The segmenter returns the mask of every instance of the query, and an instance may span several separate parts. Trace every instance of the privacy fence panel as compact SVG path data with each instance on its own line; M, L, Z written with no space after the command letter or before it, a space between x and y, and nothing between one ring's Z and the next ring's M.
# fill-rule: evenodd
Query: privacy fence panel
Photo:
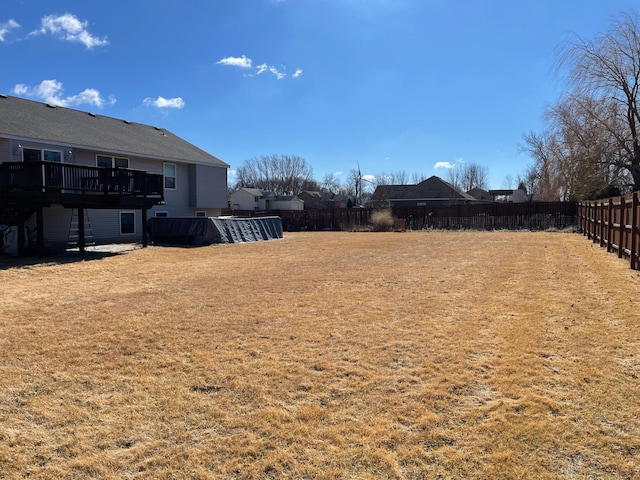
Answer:
M629 260L631 268L636 270L640 268L640 192L635 192L629 195L599 200L582 202L578 204L578 221L583 234L590 240L611 252L617 254L619 258L625 258Z
M492 230L500 229L523 230L563 229L577 226L577 204L573 202L527 202L525 203L498 203L455 205L441 205L391 208L394 219L402 219L408 230L437 229L459 229ZM371 215L377 209L357 208L335 209L292 211L283 210L266 212L252 211L226 211L225 214L240 216L277 215L281 217L284 231L313 230L341 230L346 231L368 229L371 225Z

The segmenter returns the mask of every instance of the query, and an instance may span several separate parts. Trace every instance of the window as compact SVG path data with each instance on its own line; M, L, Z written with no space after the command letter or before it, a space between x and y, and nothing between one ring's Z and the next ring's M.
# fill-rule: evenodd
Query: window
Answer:
M104 168L129 168L129 160L126 158L114 157L110 156L96 155L96 166Z
M61 163L62 161L62 153L59 151L43 150L43 157L44 161L56 162Z
M168 212L166 211L157 211L155 214L156 217L168 217Z
M207 217L206 211L196 211L195 214L196 217Z
M121 235L131 234L135 234L135 212L120 212L120 231Z
M23 162L37 162L41 161L62 162L62 151L57 151L42 149L36 149L24 148L22 154L23 152Z
M164 189L176 189L176 164L164 163Z

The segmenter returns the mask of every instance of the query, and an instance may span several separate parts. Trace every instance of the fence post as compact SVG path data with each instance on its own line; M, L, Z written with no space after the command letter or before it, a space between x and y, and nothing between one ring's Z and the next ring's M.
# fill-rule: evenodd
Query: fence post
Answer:
M638 192L634 192L632 199L632 213L631 230L630 261L630 265L631 269L637 269L638 260L637 251L637 232L638 224L637 226L638 203Z
M613 213L613 199L609 197L608 201L607 226L607 252L611 252L612 248L611 244L612 242L612 235Z
M619 234L618 257L622 259L624 244L624 234L626 227L626 205L625 198L623 195L620 199L620 215Z
M605 210L605 206L604 202L600 202L600 225L599 229L600 235L600 248L604 247L605 237Z

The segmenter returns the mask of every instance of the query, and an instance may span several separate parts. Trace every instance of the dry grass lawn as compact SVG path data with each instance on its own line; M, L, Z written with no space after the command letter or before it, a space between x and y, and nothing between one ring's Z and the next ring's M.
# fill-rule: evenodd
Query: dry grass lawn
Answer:
M153 247L111 257L34 265L3 259L0 264L0 478L203 479L307 478L311 479L552 478L640 478L640 274L577 234L512 232L343 233L289 233L280 241L186 249Z

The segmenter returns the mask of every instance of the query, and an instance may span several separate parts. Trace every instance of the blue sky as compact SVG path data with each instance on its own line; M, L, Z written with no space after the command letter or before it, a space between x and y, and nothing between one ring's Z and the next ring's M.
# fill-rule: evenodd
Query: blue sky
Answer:
M447 167L473 162L488 167L490 188L503 188L506 175L518 176L531 161L520 149L524 133L541 130L544 107L558 99L565 87L553 70L559 46L574 33L587 40L608 29L612 16L635 7L636 2L619 0L483 0L201 0L108 1L4 0L0 15L0 92L166 128L237 168L246 159L269 154L299 155L311 165L319 182L329 172L343 182L349 171L360 165L363 174L374 175L397 171L447 178Z

